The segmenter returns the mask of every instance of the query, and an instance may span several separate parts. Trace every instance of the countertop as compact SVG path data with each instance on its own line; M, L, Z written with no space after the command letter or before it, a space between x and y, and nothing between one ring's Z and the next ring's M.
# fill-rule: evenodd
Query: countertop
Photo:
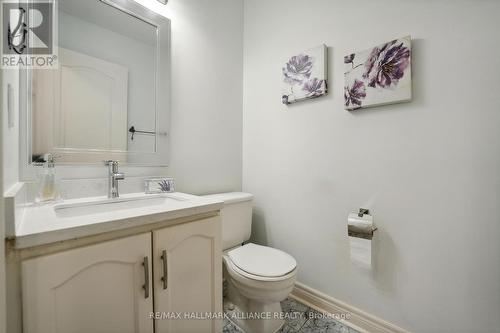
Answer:
M81 210L63 207L81 204L85 205L94 201L104 201L105 197L86 198L70 200L49 204L32 204L25 206L23 217L15 231L14 241L16 249L28 248L62 241L75 239L115 231L207 213L219 211L223 206L223 202L217 199L201 197L177 192L177 193L157 195L153 198L162 198L166 200L157 200L150 205L144 206L133 204L138 201L131 201L126 205L121 205L119 209L95 209ZM119 200L137 198L152 198L145 194L136 193L121 196Z

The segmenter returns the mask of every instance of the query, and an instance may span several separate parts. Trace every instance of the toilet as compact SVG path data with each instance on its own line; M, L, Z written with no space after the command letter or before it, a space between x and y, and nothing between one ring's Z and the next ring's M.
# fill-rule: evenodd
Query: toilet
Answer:
M296 260L290 255L280 250L247 242L251 234L252 210L252 202L253 198L251 194L235 192L229 193L209 195L208 197L224 202L224 207L221 213L222 221L222 230L224 278L226 282L224 307L231 320L247 333L272 333L278 331L284 323L280 302L286 299L292 290L296 281L297 267Z

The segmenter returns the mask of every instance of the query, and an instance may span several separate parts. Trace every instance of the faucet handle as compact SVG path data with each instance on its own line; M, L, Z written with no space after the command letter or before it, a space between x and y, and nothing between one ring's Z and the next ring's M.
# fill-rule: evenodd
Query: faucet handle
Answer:
M110 165L118 165L119 163L118 161L114 160L104 160L104 162L103 160L104 164L109 166Z
M114 160L108 160L103 162L107 165L109 169L109 173L111 174L115 174L118 173L119 163L118 161Z

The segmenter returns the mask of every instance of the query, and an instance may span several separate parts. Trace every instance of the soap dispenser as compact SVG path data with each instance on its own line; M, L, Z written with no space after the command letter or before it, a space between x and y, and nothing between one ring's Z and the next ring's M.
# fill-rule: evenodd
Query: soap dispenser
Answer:
M43 167L38 176L38 193L36 201L42 203L48 202L55 201L59 199L59 195L58 186L56 179L54 159L53 155L49 153L44 155L44 160Z

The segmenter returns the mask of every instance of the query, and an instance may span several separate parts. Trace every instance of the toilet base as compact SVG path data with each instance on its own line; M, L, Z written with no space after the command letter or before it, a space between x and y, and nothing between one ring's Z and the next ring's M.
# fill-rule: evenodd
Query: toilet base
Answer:
M282 276L271 278L266 278L259 275L254 275L242 270L234 264L228 256L223 256L224 261L223 270L223 274L225 282L224 303L224 308L230 320L247 333L274 333L280 330L284 324L284 317L281 306L281 301L285 300L293 289L295 283L297 271L296 269Z
M225 313L232 322L246 333L273 333L277 332L281 329L285 322L283 319L280 319L280 315L282 311L280 303L266 304L255 304L258 302L249 301L245 304L235 304L226 298L224 300L224 305Z
M240 293L230 279L228 279L227 290L227 295L224 299L224 310L229 319L246 333L274 333L280 330L285 322L282 318L282 310L280 302L265 303L247 298Z

